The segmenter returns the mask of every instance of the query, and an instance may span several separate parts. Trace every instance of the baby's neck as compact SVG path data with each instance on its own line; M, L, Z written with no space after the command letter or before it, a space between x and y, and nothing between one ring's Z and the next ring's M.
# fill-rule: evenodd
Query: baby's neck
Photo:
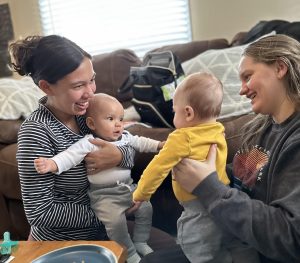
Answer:
M189 125L190 127L195 126L202 124L205 124L214 123L218 120L214 117L212 118L204 118L206 119L200 118L195 118L191 123L191 125Z
M122 134L119 138L115 139L106 139L101 136L96 135L98 134L92 133L92 135L96 138L102 139L102 140L110 142L114 142L119 140L122 138Z

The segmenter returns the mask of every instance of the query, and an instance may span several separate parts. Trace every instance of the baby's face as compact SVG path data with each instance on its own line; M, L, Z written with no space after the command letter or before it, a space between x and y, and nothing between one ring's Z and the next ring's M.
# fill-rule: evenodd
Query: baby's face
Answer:
M94 119L93 117L95 128L93 131L95 135L105 140L110 141L116 141L121 135L124 129L123 119L124 117L124 110L122 106L119 102L109 101L104 101L99 106L96 113Z

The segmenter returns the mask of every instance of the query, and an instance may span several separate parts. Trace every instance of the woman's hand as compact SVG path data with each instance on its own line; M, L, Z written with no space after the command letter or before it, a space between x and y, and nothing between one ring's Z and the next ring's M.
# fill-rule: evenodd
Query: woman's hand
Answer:
M91 175L101 171L104 170L115 167L119 165L122 159L122 154L120 150L114 145L112 143L96 138L98 139L89 139L90 142L95 145L99 147L99 150L90 153L85 157L86 167L89 175Z
M210 174L216 170L215 161L216 163L216 149L217 147L214 143L210 148L206 160L202 162L190 159L184 159L176 165L173 169L173 177L186 191L191 192Z

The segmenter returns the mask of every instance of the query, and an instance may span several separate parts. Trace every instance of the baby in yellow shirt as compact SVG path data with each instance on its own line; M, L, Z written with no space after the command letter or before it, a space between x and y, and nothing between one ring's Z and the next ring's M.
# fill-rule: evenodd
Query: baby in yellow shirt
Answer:
M207 156L211 144L217 144L217 158L216 163L218 178L225 184L230 184L225 170L227 154L227 147L224 134L224 128L222 124L216 120L220 113L223 96L223 89L222 84L214 75L207 73L194 73L186 78L177 88L173 97L174 123L176 130L170 134L166 141L164 146L156 156L152 160L144 171L138 183L137 188L133 194L133 198L134 202L143 201L148 201L175 165L183 158L189 158L199 160L205 160ZM221 241L222 233L206 210L197 199L197 197L187 192L173 179L172 183L174 194L184 209L177 223L177 231L178 229L177 241L181 246L184 253L190 262L231 262L231 258L230 254L223 245Z

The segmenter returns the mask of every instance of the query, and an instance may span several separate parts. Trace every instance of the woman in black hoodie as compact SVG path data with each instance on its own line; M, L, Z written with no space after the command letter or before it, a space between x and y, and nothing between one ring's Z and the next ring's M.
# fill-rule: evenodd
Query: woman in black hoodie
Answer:
M296 40L285 35L275 35L263 38L251 44L245 49L239 65L239 73L242 84L240 95L244 95L251 100L252 109L258 116L244 130L244 141L240 150L236 153L231 167L228 167L228 174L231 178L231 187L226 186L218 181L215 166L216 151L213 145L206 161L202 162L187 159L182 161L174 170L175 178L185 189L199 197L199 202L206 207L212 217L221 228L228 233L228 240L237 240L257 251L261 262L300 262L300 132L300 43ZM168 250L164 250L153 253L143 259L142 262L188 262L178 246ZM246 250L239 249L231 251L235 262L243 262L247 257Z

